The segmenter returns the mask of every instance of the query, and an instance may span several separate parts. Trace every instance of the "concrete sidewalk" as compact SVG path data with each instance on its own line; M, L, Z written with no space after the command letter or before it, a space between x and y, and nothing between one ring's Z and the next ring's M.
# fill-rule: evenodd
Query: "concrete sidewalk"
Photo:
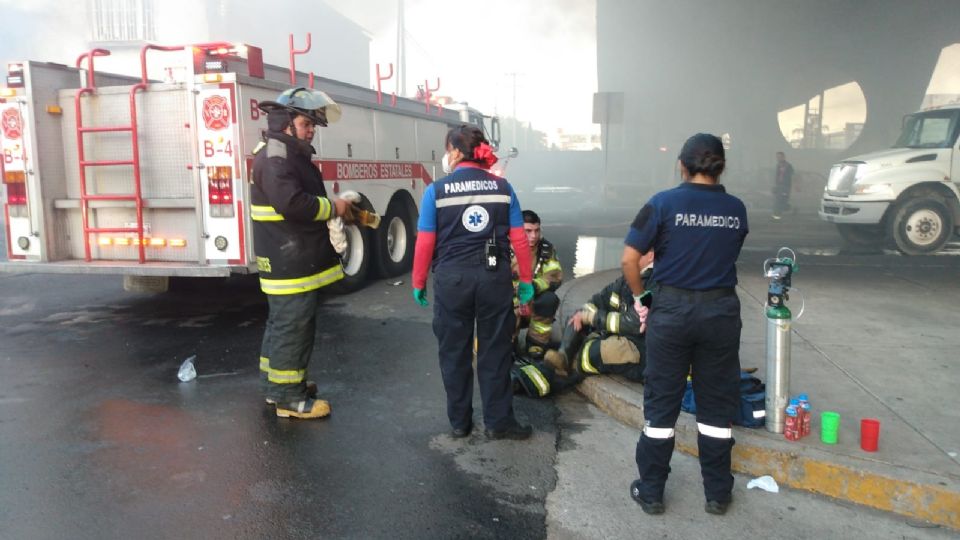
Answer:
M813 407L812 435L794 443L763 429L735 428L734 470L756 476L771 475L781 484L960 530L960 408L956 399L960 368L956 353L960 345L960 337L949 321L957 321L956 306L960 304L955 283L956 267L925 268L923 279L910 279L917 270L907 267L845 265L835 259L806 257L793 283L805 292L806 313L793 324L792 345L791 394L808 393ZM760 265L749 262L739 268L743 326L740 364L759 368L757 375L764 381L766 280L760 277ZM618 377L592 376L579 386L579 392L614 418L639 429L643 423L643 387ZM563 301L558 321L563 321L597 291L620 275L618 270L600 272L568 282L559 292ZM859 448L859 419L874 418L881 420L880 451L871 454ZM696 455L697 430L694 417L682 412L676 428L678 450ZM826 445L819 441L820 411L838 411L842 417L838 445ZM795 289L788 304L798 317L801 292ZM936 287L938 281L953 287Z

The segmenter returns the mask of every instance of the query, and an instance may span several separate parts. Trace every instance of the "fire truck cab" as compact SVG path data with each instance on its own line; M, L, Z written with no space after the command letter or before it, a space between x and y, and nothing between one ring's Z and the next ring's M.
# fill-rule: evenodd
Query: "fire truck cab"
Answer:
M342 108L342 121L318 131L313 143L328 193L332 196L350 189L363 195L362 206L383 216L378 230L347 226L348 248L342 260L347 277L339 288L355 290L371 275L395 276L410 270L419 204L424 189L439 173L446 130L465 122L490 123L487 130L496 147L497 121L472 110L448 110L402 97L379 105L377 91L264 64L260 49L251 46L217 43L176 47L145 46L140 53L139 77L96 72L95 59L110 53L99 48L78 57L76 67L30 61L9 63L6 88L0 89L2 173L8 262L0 263L0 272L102 273L123 275L127 289L165 290L170 276L209 277L256 272L251 230L249 196L253 151L266 128L266 119L256 106L292 86L316 87L331 96ZM148 55L170 57L164 81L148 78Z

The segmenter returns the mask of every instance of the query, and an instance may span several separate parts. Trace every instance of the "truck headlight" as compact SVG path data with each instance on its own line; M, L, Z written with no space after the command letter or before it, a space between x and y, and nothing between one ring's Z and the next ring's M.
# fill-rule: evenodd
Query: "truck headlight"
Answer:
M854 186L854 194L863 195L868 195L883 196L893 198L893 190L891 184L887 183L879 183L877 184L862 184L864 185L856 184Z

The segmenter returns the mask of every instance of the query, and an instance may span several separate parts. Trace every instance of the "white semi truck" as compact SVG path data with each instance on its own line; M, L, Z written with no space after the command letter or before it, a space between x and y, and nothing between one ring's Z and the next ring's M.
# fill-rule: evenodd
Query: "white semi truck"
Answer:
M919 255L938 252L960 229L960 148L957 143L960 130L960 104L917 112L904 117L902 133L892 148L846 159L832 167L822 200L819 215L824 220L836 224L841 235L849 242L856 245L881 245L889 240L904 254Z
M249 192L253 152L267 124L257 105L292 86L313 86L328 93L342 108L342 121L318 131L314 144L328 194L354 190L363 196L362 206L383 216L378 230L347 226L348 246L343 263L347 277L339 287L348 290L358 287L373 272L392 277L407 271L411 266L418 207L425 186L439 175L445 135L450 126L478 122L496 145L499 129L498 121L468 108L454 112L409 99L379 100L377 91L263 64L261 50L251 46L218 43L175 47L145 46L140 54L140 78L97 73L93 59L110 53L100 48L80 56L75 67L30 61L9 63L6 88L0 88L2 171L8 261L0 264L0 272L102 273L123 275L127 288L164 290L170 277L213 277L256 272L251 230ZM172 56L163 83L147 77L147 54Z

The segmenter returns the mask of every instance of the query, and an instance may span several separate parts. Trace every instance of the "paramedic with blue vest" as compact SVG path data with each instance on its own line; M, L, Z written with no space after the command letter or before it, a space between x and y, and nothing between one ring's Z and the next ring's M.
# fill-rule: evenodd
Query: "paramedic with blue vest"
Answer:
M699 457L706 501L705 512L724 515L731 501L734 478L731 473L732 422L739 403L739 348L741 328L740 302L735 291L737 280L735 264L749 229L743 201L727 193L717 181L725 166L725 154L720 138L702 133L689 137L678 155L683 184L654 195L637 215L626 238L621 268L637 303L645 293L637 261L652 248L655 252L653 301L645 321L647 364L645 371L644 402L645 424L635 452L640 478L631 484L631 496L648 515L664 513L663 496L675 443L674 432L688 373L692 373L697 415Z
M518 294L523 305L533 298L532 263L524 232L520 206L511 184L487 170L498 160L480 128L464 125L450 130L446 138L446 152L443 158L445 176L427 187L421 203L413 271L414 299L422 306L427 306L426 282L431 263L434 277L434 332L438 341L440 367L447 398L447 411L453 438L467 437L473 428L472 412L473 376L472 358L475 326L477 342L477 377L481 395L486 436L490 439L527 439L532 433L531 427L519 424L515 418L512 405L512 384L510 379L512 336L515 327L514 294L510 258L510 246L517 254L521 271Z

